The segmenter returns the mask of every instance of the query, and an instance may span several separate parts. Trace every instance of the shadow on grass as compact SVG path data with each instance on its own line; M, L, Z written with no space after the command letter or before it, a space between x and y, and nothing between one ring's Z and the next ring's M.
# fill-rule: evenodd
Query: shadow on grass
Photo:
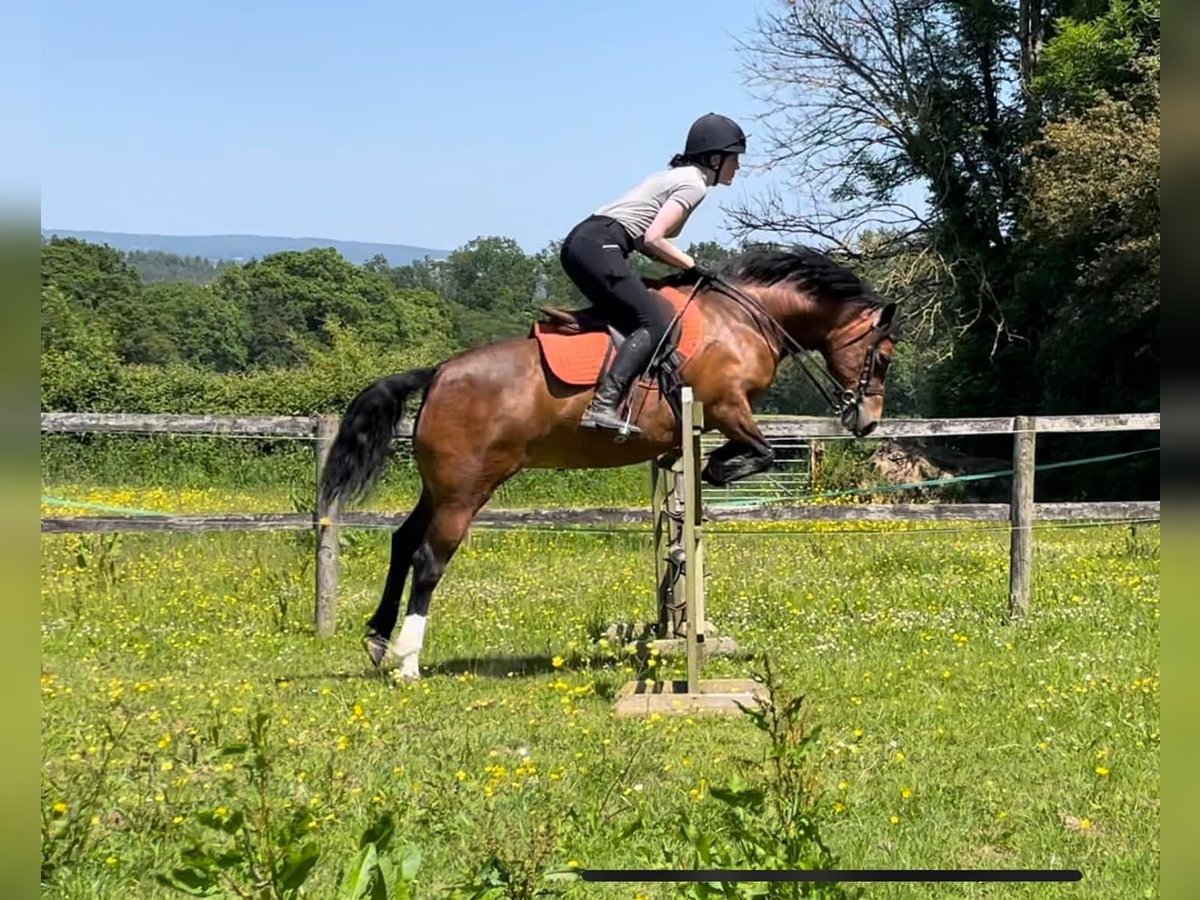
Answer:
M597 696L612 700L623 681L666 677L660 667L656 669L650 646L644 642L631 651L615 656L608 652L594 654L582 653L560 656L545 654L478 656L462 656L425 662L421 666L421 679L450 678L468 674L474 677L493 680L538 678L559 673L585 673L596 676L595 688ZM284 683L307 684L332 681L350 682L394 679L397 675L394 661L385 669L375 669L363 654L361 668L356 667L335 671L272 675L269 679L278 684ZM743 648L730 653L721 653L722 659L749 660L754 656ZM677 650L664 654L664 658L675 658L677 666L682 665L683 653ZM630 664L633 671L622 671Z
M535 677L564 672L586 672L598 675L607 675L617 671L618 663L611 657L595 657L580 655L565 657L552 657L548 655L527 655L523 656L464 657L439 661L422 666L423 676L454 676L469 673L477 677L498 679Z
M617 663L610 657L602 658L579 656L561 658L544 655L476 657L461 657L421 664L422 679L460 676L468 673L476 677L486 679L530 678L561 672L590 672L596 674L610 674L616 671ZM375 669L364 656L362 668L353 670L270 675L268 679L277 685L314 683L332 681L368 681L380 679L388 680L393 677L393 669Z

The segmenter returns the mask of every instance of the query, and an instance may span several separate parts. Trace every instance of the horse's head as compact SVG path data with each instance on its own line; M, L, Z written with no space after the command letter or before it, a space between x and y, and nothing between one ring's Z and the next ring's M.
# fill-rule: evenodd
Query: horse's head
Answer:
M768 312L785 333L779 341L780 351L815 350L824 357L827 372L808 372L834 408L843 425L858 438L873 432L883 415L885 375L900 336L896 304L881 300L868 282L821 253L802 247L787 250L755 248L730 261L725 267L730 277Z
M897 306L895 302L865 306L849 320L829 333L820 348L830 373L842 389L837 411L843 426L857 437L864 437L874 430L883 416L886 374L899 339L899 326L896 316Z

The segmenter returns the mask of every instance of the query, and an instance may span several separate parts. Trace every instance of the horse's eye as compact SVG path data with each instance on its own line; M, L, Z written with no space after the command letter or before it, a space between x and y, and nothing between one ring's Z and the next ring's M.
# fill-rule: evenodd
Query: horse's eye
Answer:
M890 357L883 354L877 354L876 359L875 373L878 378L882 380L885 376L891 361Z

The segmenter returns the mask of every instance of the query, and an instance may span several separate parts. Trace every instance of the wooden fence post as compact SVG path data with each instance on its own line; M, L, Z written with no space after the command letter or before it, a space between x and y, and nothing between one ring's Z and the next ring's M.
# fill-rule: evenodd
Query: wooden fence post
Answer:
M682 393L683 530L682 538L685 552L684 587L688 634L687 649L687 689L689 694L698 694L700 690L700 670L707 647L700 646L705 640L706 618L704 584L705 563L703 554L702 531L703 518L699 470L700 436L703 425L703 407L694 402L692 389L684 386Z
M317 635L321 637L331 637L336 629L339 550L336 516L338 512L336 505L327 507L323 503L320 490L321 476L338 429L338 419L323 416L317 419L316 440L316 479L317 489L316 512L316 557L315 564L316 582L315 627Z
M1030 600L1033 550L1034 489L1035 473L1035 418L1027 416L1017 416L1014 421L1013 477L1010 507L1011 532L1009 613L1011 619L1027 614Z

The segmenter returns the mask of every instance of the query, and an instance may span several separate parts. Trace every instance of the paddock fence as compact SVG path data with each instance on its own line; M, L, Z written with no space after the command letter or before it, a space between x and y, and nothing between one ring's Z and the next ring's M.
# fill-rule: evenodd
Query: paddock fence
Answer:
M1153 522L1160 518L1160 501L1034 502L1036 435L1160 430L1160 413L927 419L885 419L868 440L1013 435L1010 502L1004 503L857 503L842 505L823 503L771 503L769 491L742 494L734 505L704 501L704 517L709 522L883 521L1008 521L1010 534L1009 614L1016 617L1027 611L1030 599L1034 521L1074 522L1078 521ZM314 443L313 512L186 515L137 513L117 515L45 516L39 521L43 533L177 532L311 530L316 537L314 625L319 636L330 636L336 631L340 527L397 527L409 511L353 512L323 508L316 488L338 426L337 417L107 414L42 412L41 431L48 434L81 434L202 435L308 439ZM485 528L608 528L652 525L652 509L644 508L517 509L484 509L474 522ZM758 420L760 430L773 445L797 448L814 441L845 440L849 437L836 418L765 415ZM411 438L410 424L404 423L396 430L397 441Z

